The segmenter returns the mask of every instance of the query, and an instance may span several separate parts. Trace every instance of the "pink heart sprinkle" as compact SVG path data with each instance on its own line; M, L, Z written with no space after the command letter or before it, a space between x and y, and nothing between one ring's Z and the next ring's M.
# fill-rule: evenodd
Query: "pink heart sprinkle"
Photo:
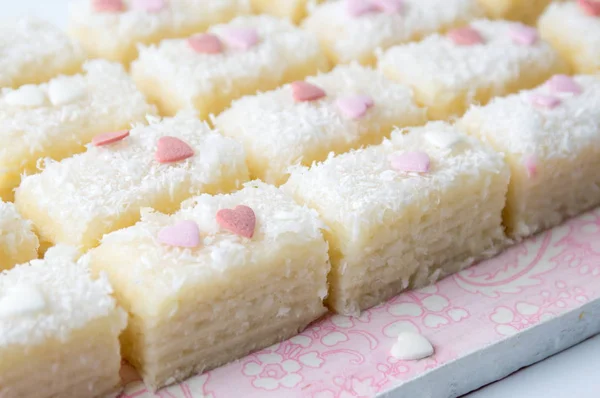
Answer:
M161 11L162 9L166 8L166 4L165 0L132 0L132 7L134 10L138 10L153 13Z
M530 178L534 178L537 174L537 160L535 156L531 155L526 155L523 160L523 164L526 169L528 177Z
M92 0L92 4L94 11L99 12L115 12L113 13L121 12L125 10L125 6L122 0Z
M248 238L252 238L254 234L256 223L256 217L254 211L249 207L244 205L240 205L233 209L223 209L218 211L216 215L216 219L219 225L220 225L225 229L238 235Z
M509 34L511 38L515 43L523 45L530 46L536 43L539 39L537 29L519 23L515 23L510 27Z
M398 13L403 10L404 2L403 0L371 0L371 3L375 6L377 10L387 13Z
M406 152L398 154L393 155L391 159L391 167L398 171L409 172L425 173L429 171L430 167L430 158L425 152L417 151L412 152Z
M198 34L188 38L188 44L194 51L198 53L209 54L217 54L222 52L222 44L220 40L217 36L210 34Z
M537 108L550 109L556 108L562 101L558 98L553 96L537 93L533 93L529 98L531 104Z
M291 83L291 86L294 100L298 102L312 101L320 99L326 96L325 91L319 87L311 84L304 81L298 81Z
M94 136L91 143L95 146L102 146L114 143L120 141L125 138L129 136L130 133L129 130L121 130L123 131L111 132L104 133Z
M588 0L578 0L579 7L587 14L591 16L600 16L600 1Z
M566 75L555 75L547 81L547 85L551 92L581 94L582 90L581 86L572 78Z
M194 156L194 151L187 143L175 137L167 136L159 138L157 146L157 150L155 154L155 159L160 163L171 163L181 161Z
M484 43L484 40L480 33L474 29L470 27L464 27L462 28L454 29L448 32L447 35L455 44L459 45L463 45L467 46Z
M378 11L378 9L372 1L368 0L346 0L346 9L349 15L353 17L358 17L368 13Z
M351 96L338 99L335 104L338 108L347 118L352 119L357 119L363 117L366 113L368 109L374 105L372 98L368 96L364 95L357 95L355 96Z
M222 38L230 47L241 50L247 50L254 46L258 43L259 39L258 34L255 29L249 28L230 28L222 31L221 36Z
M158 241L163 244L170 246L192 248L197 247L200 243L200 232L197 224L193 221L181 221L174 225L162 228L158 234Z

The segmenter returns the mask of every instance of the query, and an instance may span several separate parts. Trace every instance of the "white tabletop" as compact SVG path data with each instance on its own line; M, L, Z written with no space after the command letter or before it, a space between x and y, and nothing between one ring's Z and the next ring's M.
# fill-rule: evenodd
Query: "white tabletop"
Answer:
M600 335L581 344L542 362L520 371L505 379L470 394L466 398L600 398ZM0 0L0 24L2 19L8 19L18 16L30 14L46 19L60 26L66 26L68 0Z

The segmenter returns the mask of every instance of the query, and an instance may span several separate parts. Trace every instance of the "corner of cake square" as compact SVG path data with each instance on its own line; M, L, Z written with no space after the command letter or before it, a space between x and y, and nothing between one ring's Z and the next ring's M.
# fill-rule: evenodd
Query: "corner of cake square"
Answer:
M303 23L303 27L317 36L332 63L348 63L354 61L367 65L375 65L377 52L399 44L418 40L431 33L442 31L465 24L474 19L484 17L484 12L476 0L337 0L324 2L313 9Z
M339 66L331 72L298 81L275 90L241 98L233 102L232 106L215 118L214 124L220 132L241 142L246 150L251 176L279 186L287 180L289 167L299 163L309 166L312 162L324 160L330 152L339 153L370 144L379 144L394 128L424 124L426 120L425 110L416 105L410 88L388 80L380 72L354 64Z
M552 47L540 38L536 29L518 22L483 20L475 20L467 26L451 30L444 34L436 34L429 36L420 42L393 47L380 56L378 67L389 78L408 85L414 89L417 102L428 108L428 114L431 119L444 120L460 116L467 110L470 104L484 104L494 97L512 93L537 86L554 74L567 72L569 69L566 63Z
M136 58L138 53L137 48L138 44L152 44L166 38L184 37L207 29L212 25L226 22L239 15L250 14L249 0L131 0L77 0L71 3L69 10L69 33L80 42L90 56L128 64Z
M85 55L79 44L73 41L57 27L43 20L31 17L14 20L4 20L0 26L0 50L3 54L0 58L0 89L4 87L16 88L22 85L43 83L60 74L74 74L80 71Z
M50 260L35 260L0 273L0 378L0 396L9 398L16 397L57 398L116 396L122 390L119 372L121 364L119 335L126 325L127 316L111 296L112 289L105 275L94 281L85 263L76 263L68 257L57 256Z
M217 114L230 105L231 101L243 96L273 89L281 85L328 69L328 62L315 37L295 26L291 22L266 15L239 17L228 23L211 27L207 33L193 35L186 39L165 40L156 45L141 47L139 58L131 65L132 76L142 91L156 104L163 115L171 115L182 109L197 109L200 119L207 119L210 114Z
M144 211L141 221L134 226L106 235L101 245L90 252L91 265L94 272L107 272L120 304L130 314L128 326L122 337L124 357L137 368L147 386L157 389L230 362L252 352L292 337L327 311L322 302L327 294L328 246L322 234L323 225L314 211L299 205L277 188L253 180L241 190L229 195L201 195L184 202L180 211L170 216L150 210Z
M594 74L600 72L600 7L597 1L587 0L579 1L555 2L550 5L538 21L538 26L541 36L556 48L571 65L574 71L581 74Z
M12 268L14 265L24 263L33 259L37 258L38 253L39 241L32 229L32 223L22 218L13 203L0 201L0 271Z
M511 169L511 177L506 208L504 212L504 220L509 236L516 239L521 239L558 224L568 218L600 204L600 176L597 171L600 166L600 109L597 105L600 101L600 79L596 76L580 75L576 76L556 75L537 88L494 100L486 106L472 107L458 123L460 129L487 143L504 156Z
M196 118L193 112L184 112L172 118L149 117L149 125L139 124L132 129L106 132L95 136L85 152L58 162L47 162L42 172L24 178L15 195L15 203L25 217L32 220L43 242L69 244L85 250L97 245L104 234L132 225L139 220L141 207L151 207L164 212L176 211L184 199L203 193L226 193L237 189L249 179L243 147L231 138L224 137L211 129L207 124Z
M502 215L508 187L509 171L501 156L475 139L459 132L451 125L441 122L435 122L422 126L394 132L391 140L385 140L382 144L331 157L309 168L297 167L281 190L292 195L298 202L316 210L328 228L325 235L329 243L332 268L329 278L330 290L326 303L335 312L347 315L355 315L392 297L409 287L422 287L463 269L482 259L495 255L507 243L502 224Z
M0 141L4 144L0 145L0 199L13 200L13 190L20 184L22 174L32 174L37 172L42 161L47 158L59 160L82 151L95 135L105 132L129 128L132 123L144 121L146 115L155 113L155 109L147 103L145 97L137 89L121 65L102 60L93 60L83 64L84 73L71 76L59 76L41 85L25 85L15 89L0 89Z

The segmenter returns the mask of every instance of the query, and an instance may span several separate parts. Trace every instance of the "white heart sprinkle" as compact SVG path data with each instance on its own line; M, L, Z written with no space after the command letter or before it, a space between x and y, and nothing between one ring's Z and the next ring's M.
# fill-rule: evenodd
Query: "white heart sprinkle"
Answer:
M449 149L455 147L459 143L463 142L463 138L459 135L454 133L445 132L434 131L426 133L425 137L429 143L439 148L444 149Z
M27 285L20 285L11 287L4 296L0 298L0 318L7 318L38 313L42 311L46 308L46 303L43 294L35 286Z
M434 354L434 349L431 343L423 336L421 334L409 332L403 332L398 335L396 343L393 346L391 350L391 355L401 360L418 360L426 358Z
M31 107L36 107L44 105L46 101L46 95L38 86L34 85L26 85L14 90L10 91L6 94L5 99L6 103L10 105L16 106Z
M52 104L56 106L60 106L74 102L82 98L86 92L85 88L81 82L73 78L60 78L51 81L48 86L48 95Z

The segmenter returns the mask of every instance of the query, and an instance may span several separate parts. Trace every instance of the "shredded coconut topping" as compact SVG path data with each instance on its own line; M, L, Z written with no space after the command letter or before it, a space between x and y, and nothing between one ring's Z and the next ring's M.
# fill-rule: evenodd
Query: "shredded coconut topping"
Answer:
M405 86L391 82L377 72L354 64L337 67L333 72L305 79L310 83L322 88L326 94L325 98L309 102L294 101L291 84L272 91L242 98L233 102L232 107L216 117L215 124L223 133L239 140L243 143L250 157L269 160L267 173L262 177L268 182L275 182L285 175L287 167L299 162L310 164L314 159L321 160L331 151L359 145L366 139L375 140L388 134L392 126L420 125L425 120L424 111L415 104L411 90ZM360 119L350 119L339 110L336 101L351 95L368 95L372 101L372 105Z
M484 16L483 11L476 0L405 0L401 12L391 13L368 13L355 18L347 12L346 0L339 0L325 3L317 7L304 23L306 29L316 33L329 50L339 62L346 63L356 59L362 62L368 61L378 48L387 48L391 46L415 40L429 34L463 24L473 19Z
M32 226L31 222L24 220L18 212L13 204L9 202L4 202L0 200L0 250L7 250L9 257L15 257L20 249L23 242L39 241L36 236L32 231ZM4 264L0 264L0 269L3 269ZM0 259L2 256L0 252Z
M479 87L485 87L494 84L502 86L508 81L515 81L523 70L547 71L560 64L559 56L550 45L540 40L530 45L524 45L514 42L510 32L516 23L504 21L476 20L470 24L484 39L484 44L467 46L457 45L448 37L438 34L431 35L420 42L393 47L380 57L379 67L383 70L400 70L405 79L418 82L427 82L428 86L460 91L471 91Z
M67 340L73 331L85 327L90 321L110 316L121 316L120 327L125 326L125 313L119 313L114 299L110 295L113 290L103 274L98 280L92 280L88 268L83 264L78 264L64 257L57 257L50 260L34 260L27 264L19 265L11 270L0 273L0 300L10 293L10 289L24 285L30 290L34 289L43 297L45 305L34 312L20 312L8 317L3 317L0 323L0 348L12 345L35 345L51 339Z
M460 127L479 132L484 140L492 141L495 147L511 154L535 156L542 159L555 158L574 158L586 148L591 146L600 148L600 138L598 134L600 130L600 81L599 77L579 75L574 77L575 82L582 88L582 93L557 93L544 84L534 89L505 97L500 97L493 100L486 106L481 107L477 106L471 108L459 123ZM560 105L547 109L537 107L530 99L535 95L551 95L560 99Z
M191 114L183 113L175 117L161 120L150 118L151 124L147 126L139 125L132 129L129 136L120 141L100 147L88 145L87 152L58 162L48 161L43 172L25 178L19 188L31 198L35 198L37 206L63 228L75 242L80 242L85 233L106 218L116 219L122 213L145 206L152 206L174 192L188 191L190 195L203 193L208 185L217 190L225 178L231 178L232 174L238 176L247 176L244 151L240 144L213 131L205 123L200 121ZM195 152L191 158L174 163L162 164L155 159L159 138L168 136L181 140Z
M465 179L491 173L505 173L506 167L501 156L481 144L475 139L458 133L454 127L442 122L434 122L423 127L411 128L408 133L398 129L390 140L386 140L380 145L354 151L338 156L331 156L324 162L314 164L310 169L299 166L293 168L290 178L282 189L316 208L328 225L334 225L344 231L343 236L351 239L368 234L371 226L380 224L390 214L401 215L412 206L424 207L423 212L444 198L444 194ZM429 156L429 171L425 174L395 171L390 160L394 155L409 152L422 152ZM462 135L462 141L455 147L442 147L433 144L426 137L427 133Z
M213 93L236 93L247 81L281 82L285 74L294 67L320 57L321 51L317 40L312 35L297 28L287 21L264 15L249 17L239 17L227 24L213 26L208 31L221 39L225 31L235 28L252 28L256 30L259 42L254 46L244 51L228 48L218 55L194 52L186 39L163 40L160 44L140 48L140 58L132 64L132 69L142 71L144 75L153 76L159 79L186 103L193 107L195 98L209 96Z
M81 48L67 37L61 30L44 21L32 18L25 18L13 21L4 20L0 26L0 87L12 87L16 82L25 83L29 82L21 82L21 77L25 71L29 74L42 70L49 75L57 75L77 67L84 61L84 54Z

